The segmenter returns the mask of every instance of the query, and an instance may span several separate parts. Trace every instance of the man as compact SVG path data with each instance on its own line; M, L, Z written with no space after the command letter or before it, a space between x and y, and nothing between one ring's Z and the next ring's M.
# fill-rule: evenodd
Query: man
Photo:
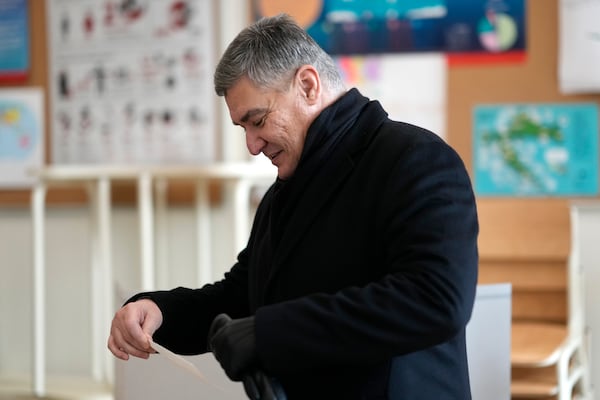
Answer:
M233 123L244 128L248 150L254 155L265 154L278 169L278 177L258 207L248 244L223 280L199 289L180 288L136 295L114 316L108 346L117 358L150 356L149 337L180 354L197 354L212 350L231 380L240 380L256 369L278 379L289 399L326 399L471 399L464 334L474 301L477 278L477 211L470 180L461 159L443 140L423 128L389 120L379 103L363 97L356 89L346 90L333 62L306 33L286 15L262 19L242 31L227 48L216 69L214 81L217 94L225 98Z

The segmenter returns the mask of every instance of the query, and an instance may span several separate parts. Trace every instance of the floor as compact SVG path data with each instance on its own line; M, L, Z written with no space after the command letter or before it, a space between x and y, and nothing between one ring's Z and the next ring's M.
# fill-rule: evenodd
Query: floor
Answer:
M4 394L0 394L0 400L63 400L61 399L49 397L37 397L26 395L16 395Z

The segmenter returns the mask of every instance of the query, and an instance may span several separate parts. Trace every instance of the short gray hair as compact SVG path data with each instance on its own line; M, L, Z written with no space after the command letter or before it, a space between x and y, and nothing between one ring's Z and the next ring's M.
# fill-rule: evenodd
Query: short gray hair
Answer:
M312 65L319 73L325 87L335 90L343 88L343 83L339 72L331 57L287 14L280 14L273 17L264 17L241 31L226 49L217 66L214 75L214 87L218 96L225 96L230 88L243 76L247 76L253 83L259 87L281 90L285 89L300 66L305 65Z

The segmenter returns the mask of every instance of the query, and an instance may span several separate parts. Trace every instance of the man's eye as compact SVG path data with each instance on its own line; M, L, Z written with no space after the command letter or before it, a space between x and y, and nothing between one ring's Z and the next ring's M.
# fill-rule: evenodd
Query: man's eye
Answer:
M264 125L266 118L266 116L263 117L257 121L252 124L256 127L260 127Z

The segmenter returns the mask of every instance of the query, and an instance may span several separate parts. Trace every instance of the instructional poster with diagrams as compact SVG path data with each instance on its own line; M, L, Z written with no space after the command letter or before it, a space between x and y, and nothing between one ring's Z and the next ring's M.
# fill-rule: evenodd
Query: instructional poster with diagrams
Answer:
M473 118L474 140L473 144L475 183L475 188L478 195L499 196L596 196L598 192L599 147L598 136L598 106L594 103L565 103L563 104L523 104L483 105L475 108Z
M51 143L52 163L57 164L148 164L205 163L216 159L215 111L216 97L212 88L212 72L214 65L213 13L211 0L49 0L48 5Z

